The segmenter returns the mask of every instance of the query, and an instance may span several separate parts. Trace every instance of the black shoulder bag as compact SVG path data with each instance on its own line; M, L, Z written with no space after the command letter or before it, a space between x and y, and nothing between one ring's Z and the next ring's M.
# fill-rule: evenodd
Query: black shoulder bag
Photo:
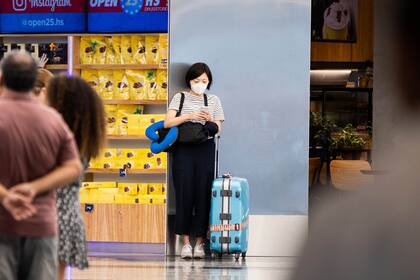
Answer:
M210 134L209 129L205 126L200 123L187 122L178 126L178 137L176 142L182 143L193 144L197 144L206 142L209 138L209 136L215 136ZM168 127L158 130L159 140L159 144L165 138L169 131ZM175 117L180 117L182 111L185 99L185 94L182 92L180 92L181 96L180 102L179 109ZM172 152L177 144L175 143L165 150L165 152ZM206 94L204 94L204 104L207 108L208 104L208 98ZM208 122L208 125L218 126L215 123ZM216 131L214 134L218 132Z
M205 129L205 126L200 123L188 122L186 122L178 126L179 129L178 142L183 143L193 144L197 144L205 142L209 139L209 133L207 129ZM204 94L204 104L207 108L208 104L208 99L206 94Z

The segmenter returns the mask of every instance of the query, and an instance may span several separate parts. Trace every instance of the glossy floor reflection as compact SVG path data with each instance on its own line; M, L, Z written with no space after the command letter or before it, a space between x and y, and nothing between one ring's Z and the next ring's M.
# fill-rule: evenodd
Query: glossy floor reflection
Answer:
M84 271L80 271L75 269L68 271L66 279L83 280L116 280L120 279L129 280L134 279L167 280L196 280L207 279L216 280L262 279L267 280L271 279L282 280L288 280L297 261L293 258L254 258L250 257L244 262L236 262L230 258L225 258L221 260L184 261L177 258L143 257L122 257L120 256L111 258L90 258L90 268Z

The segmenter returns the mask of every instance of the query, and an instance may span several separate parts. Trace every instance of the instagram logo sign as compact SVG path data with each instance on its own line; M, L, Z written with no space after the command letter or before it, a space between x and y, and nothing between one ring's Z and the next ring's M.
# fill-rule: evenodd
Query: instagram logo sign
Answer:
M27 7L27 0L12 0L13 4L13 9L16 11L25 11Z

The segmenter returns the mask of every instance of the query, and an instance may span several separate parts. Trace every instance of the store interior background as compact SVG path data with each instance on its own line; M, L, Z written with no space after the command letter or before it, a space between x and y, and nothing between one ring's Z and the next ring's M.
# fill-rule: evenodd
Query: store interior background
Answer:
M360 189L361 185L373 183L374 178L372 174L373 150L376 144L373 140L376 128L374 120L376 98L374 93L372 71L377 68L374 62L374 0L359 0L357 8L357 41L353 43L343 42L311 42L311 95L309 180L309 208L310 217L315 213L317 208L322 207L332 201L343 199L354 191ZM334 144L323 148L316 138L322 130L332 134L327 139ZM353 85L348 84L349 80L356 83ZM349 124L351 128L344 129ZM336 158L340 161L332 161Z
M330 100L327 116L351 121L359 134L368 135L367 147L351 150L351 159L373 160L375 168L382 169L380 162L382 151L387 149L390 140L385 144L389 128L399 126L389 112L393 108L392 89L393 76L384 77L383 69L393 68L382 57L391 57L398 50L377 47L386 44L385 28L376 28L376 49L374 58L374 0L358 0L357 42L351 43L329 42L311 42L311 0L261 0L257 2L249 0L212 1L202 0L178 0L170 2L169 34L170 38L169 75L169 100L179 89L185 89L183 77L186 69L192 62L203 61L210 65L214 75L214 86L210 92L220 96L224 107L226 118L221 144L221 172L228 172L248 179L251 187L250 256L298 256L308 232L309 218L313 209L326 203L332 192L334 200L339 200L350 191L334 184L333 172L343 172L338 168L328 172L325 162L321 167L321 157L311 149L311 113L322 113L318 89L332 87L336 89L328 92ZM382 77L380 84L375 81L375 91L389 98L380 98L372 94L373 89L348 89L342 79L339 84L329 84L329 79L315 79L319 84L313 84L313 70L327 70L354 72L365 70L368 61L374 61L375 74ZM169 187L167 208L168 222L166 244L159 241L156 246L146 247L127 242L117 250L133 252L137 250L141 253L162 254L166 251L170 255L178 253L179 244L172 230L174 211L173 188ZM47 36L10 36L2 38L3 43L26 43L30 41L38 43L69 43L67 35ZM368 167L353 167L340 182L346 185L373 177L360 173ZM360 104L363 117L354 112L350 116L342 117L337 111L342 101L357 109ZM133 140L113 139L110 145L147 148L147 143ZM146 106L146 113L162 113L165 109L165 104ZM96 174L95 181L111 181L115 179L115 174ZM98 251L110 250L109 242L99 244L91 243L91 249ZM151 175L146 178L151 182L162 182L166 174ZM376 9L377 21L388 17L383 9ZM73 66L49 66L51 70L62 71ZM130 177L124 181L136 181L138 177ZM160 229L164 240L164 220ZM363 118L363 123L356 122Z

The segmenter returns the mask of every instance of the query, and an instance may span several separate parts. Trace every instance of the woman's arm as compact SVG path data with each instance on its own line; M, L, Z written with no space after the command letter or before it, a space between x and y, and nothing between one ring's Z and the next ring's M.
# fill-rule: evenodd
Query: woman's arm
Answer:
M196 120L201 121L205 121L206 117L204 113L202 112L197 112L176 117L177 111L175 110L169 110L167 114L164 122L164 126L165 128L169 128L174 127L189 121Z

